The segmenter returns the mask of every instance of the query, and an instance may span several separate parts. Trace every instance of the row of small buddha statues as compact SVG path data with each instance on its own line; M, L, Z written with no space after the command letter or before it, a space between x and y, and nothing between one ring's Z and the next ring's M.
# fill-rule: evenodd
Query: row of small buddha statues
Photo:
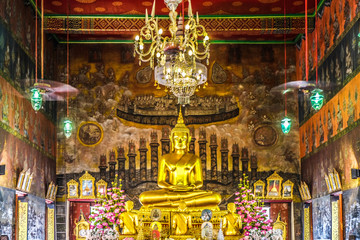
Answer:
M185 202L181 202L177 210L173 210L173 215L170 223L173 230L172 236L177 237L177 236L188 237L192 237L189 232L193 226L192 221L192 217L189 210L186 206ZM126 212L122 213L120 217L120 227L122 230L121 234L128 236L135 236L139 233L139 229L142 228L141 224L139 222L139 217L138 213L134 212L133 209L134 203L131 201L127 201L125 204L125 208ZM227 207L227 213L221 219L220 228L223 232L224 236L239 236L242 227L242 223L240 215L235 213L236 211L236 207L234 203L229 203ZM208 227L210 232L212 233L212 223L210 222L211 218L211 210L205 210L201 217L204 222L202 225L202 229ZM201 236L205 236L204 239L212 239L213 235L206 232ZM151 226L155 226L156 228L150 230L157 230L160 228L156 226L158 226L159 222L153 222L156 224L151 224ZM154 219L155 221L158 219ZM205 231L208 229L204 229Z

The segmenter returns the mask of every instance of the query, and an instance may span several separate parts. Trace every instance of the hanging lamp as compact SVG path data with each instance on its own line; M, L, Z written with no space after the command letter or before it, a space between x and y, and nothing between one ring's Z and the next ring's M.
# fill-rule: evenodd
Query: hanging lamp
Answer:
M69 90L67 90L67 101L66 105L67 109L67 117L64 121L63 125L63 129L65 137L68 138L72 135L73 126L73 122L69 119ZM67 50L67 72L66 76L67 80L67 89L69 85L69 25L70 24L67 24L67 46L66 44ZM66 3L68 3L67 22L68 23L70 23L69 22L69 2Z
M35 86L37 86L38 70L38 49L37 45L38 41L37 42L38 32L38 19L37 12L36 10L35 12L35 82L34 87L30 90L31 92L31 101L32 107L36 112L40 110L42 106L43 100L42 94L40 90ZM35 1L35 9L37 10L37 1ZM41 39L41 43L43 40L44 39ZM42 21L43 23L43 18Z
M286 56L287 58L286 49L286 31L285 33L286 25L286 0L284 0L284 83L285 81L284 88L284 93L285 99L284 103L285 107L285 116L281 121L281 128L283 133L286 134L290 132L291 126L291 119L287 117L287 99L286 95L287 91L287 84L286 86L287 80L287 73Z
M323 106L324 98L323 90L319 89L320 88L315 88L315 89L311 91L310 102L312 107L315 111L319 111L322 107ZM318 83L318 61L317 50L318 46L317 39L317 0L315 2L315 49L316 55L315 53L316 59L315 59L316 79L316 87Z

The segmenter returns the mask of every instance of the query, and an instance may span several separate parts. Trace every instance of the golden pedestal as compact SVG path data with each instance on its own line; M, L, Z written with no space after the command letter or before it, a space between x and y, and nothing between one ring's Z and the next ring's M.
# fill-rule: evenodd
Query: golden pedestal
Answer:
M182 240L193 239L195 238L191 235L170 235L169 238L175 240Z
M244 238L244 236L242 235L236 235L234 236L225 236L224 239L227 240L238 240L242 238Z
M119 240L127 238L132 238L136 240L137 236L138 235L129 235L123 234L125 235L120 235Z

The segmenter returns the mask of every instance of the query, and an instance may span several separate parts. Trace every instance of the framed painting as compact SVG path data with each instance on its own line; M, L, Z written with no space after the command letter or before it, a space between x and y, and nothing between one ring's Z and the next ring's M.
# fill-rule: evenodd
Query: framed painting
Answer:
M30 192L31 188L31 186L33 178L33 174L32 172L29 178L26 186L26 190L24 191L29 192Z
M267 178L267 194L266 198L269 199L274 199L281 198L281 186L283 178L279 176L275 171L272 175Z
M83 176L79 178L80 184L80 198L87 199L94 199L95 197L95 188L94 184L95 178L92 176L86 171L84 175Z
M311 199L311 195L307 184L305 182L301 183L303 184L303 190L305 198L305 200L307 200Z
M52 185L54 186L52 190L50 197L51 200L55 200L58 188L58 185L55 186L56 185Z
M329 172L328 176L329 178L330 183L332 190L332 191L336 191L337 188L336 185L334 174L333 172Z
M67 187L68 193L67 198L77 198L79 197L78 190L79 183L72 179L73 180L71 180L67 183Z
M333 192L332 185L330 184L330 180L327 174L325 174L325 180L328 192L330 193Z
M340 192L341 188L341 182L339 174L336 170L335 168L334 171L334 178L335 182L336 190L339 190Z
M53 182L51 182L48 187L47 194L46 195L46 199L50 199L52 186L54 185Z
M22 172L21 170L18 180L16 189L17 188L19 190L21 190L21 186L22 186L25 174L25 170L23 170Z
M264 198L265 184L262 180L259 180L254 183L254 194L255 196L260 198Z
M102 140L103 138L103 130L100 124L96 122L86 121L88 122L82 122L78 128L77 135L77 137L80 143L85 146L95 146L99 144Z
M299 192L302 200L304 201L305 200L305 196L303 190L302 185L298 185Z
M28 183L28 181L30 177L30 169L28 169L25 174L24 179L22 183L21 188L22 191L26 191L26 187Z
M107 187L107 182L102 179L100 180L96 183L97 195L98 197L102 195L106 195Z
M293 197L293 186L294 184L289 180L287 180L287 181L283 183L283 192L282 197L288 199L292 199Z

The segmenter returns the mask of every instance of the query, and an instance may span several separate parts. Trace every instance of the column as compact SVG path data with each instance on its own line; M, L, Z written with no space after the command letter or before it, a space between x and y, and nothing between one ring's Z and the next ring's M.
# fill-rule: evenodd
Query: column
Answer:
M218 148L217 142L217 138L216 134L212 134L210 137L210 144L211 162L211 180L217 181L218 180L217 173L217 146Z
M151 135L151 140L150 144L151 152L151 180L153 181L157 181L158 171L158 148L159 146L157 132L152 132Z
M240 157L239 146L236 142L232 147L232 151L233 169L233 174L234 184L236 184L236 186L239 182L240 174L239 159Z
M248 170L249 172L248 167L249 169L248 164L249 160L248 153L248 149L244 147L245 148L242 148L241 158L242 166L242 173L247 175L248 177Z
M226 138L222 138L221 141L221 150L220 148L221 156L221 162L222 166L221 171L222 174L221 175L222 183L226 184L228 183L230 179L228 177L228 165L229 167L228 154L229 150L228 149L228 141Z
M195 131L194 127L190 127L189 130L190 128L190 133L191 139L189 147L189 153L195 154L195 142L196 140L195 135Z
M129 144L129 150L128 154L129 164L129 182L128 182L130 186L134 185L136 182L136 159L135 146L134 142L130 141Z
M201 129L199 135L199 142L198 140L199 146L199 153L202 165L202 175L204 180L208 180L209 179L206 173L206 159L207 161L206 146L207 143L206 138L206 133L205 129Z
M125 155L125 151L123 147L118 147L118 151L117 149L118 155L118 159L117 157L118 163L118 175L119 179L125 180L125 163L126 159Z
M147 175L146 171L147 167L147 152L148 150L146 146L146 139L144 138L140 138L140 146L139 150L140 154L140 182L146 181L147 179Z
M162 129L162 137L161 141L162 155L168 154L170 151L170 137L169 139L170 132L169 128L165 127L163 128Z
M115 151L110 151L109 158L109 180L111 184L114 181L115 177L115 170L116 164Z
M101 155L100 158L100 163L99 167L100 171L100 179L102 179L106 181L107 181L106 176L107 162L106 155Z

